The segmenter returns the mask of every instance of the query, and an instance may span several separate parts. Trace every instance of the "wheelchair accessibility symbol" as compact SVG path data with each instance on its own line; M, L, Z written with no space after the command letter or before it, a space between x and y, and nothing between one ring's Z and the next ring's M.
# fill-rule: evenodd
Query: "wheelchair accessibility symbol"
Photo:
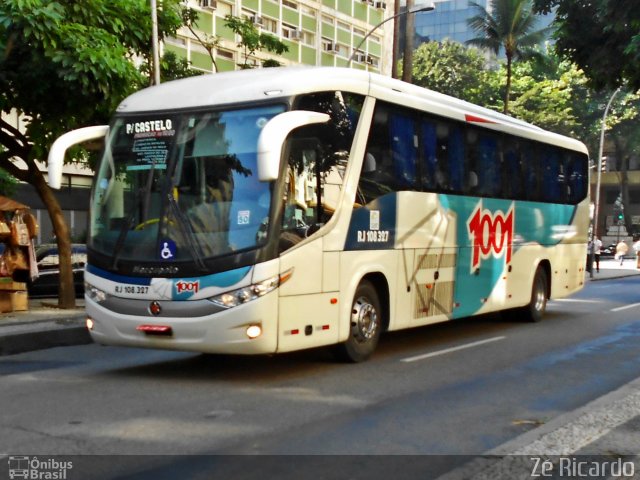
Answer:
M175 258L177 250L176 243L169 239L163 239L160 243L159 257L163 260L170 260Z

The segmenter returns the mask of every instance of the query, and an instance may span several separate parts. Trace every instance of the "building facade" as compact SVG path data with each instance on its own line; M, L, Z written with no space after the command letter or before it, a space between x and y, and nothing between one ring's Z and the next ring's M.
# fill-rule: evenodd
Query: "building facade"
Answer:
M284 65L349 66L349 59L357 47L351 66L389 75L391 69L391 46L393 22L389 22L376 30L363 42L366 35L387 17L393 14L393 2L370 0L322 0L318 1L302 0L187 0L185 4L198 11L199 19L194 28L199 35L194 36L186 26L178 31L176 37L165 40L163 51L172 51L191 62L191 67L206 72L225 71L238 69L242 65L259 66L266 60L275 60ZM273 35L287 45L288 51L281 55L275 55L268 52L258 52L246 58L237 36L225 23L226 15L251 19L259 31ZM218 39L218 47L213 50L215 65L206 49L197 37Z
M417 15L415 19L416 36L423 41L442 41L446 39L464 44L469 40L479 35L469 27L468 20L479 13L473 3L483 7L491 14L492 12L490 0L477 0L473 2L469 0L433 0L435 10L427 15ZM536 29L546 28L553 22L554 14L548 14L539 17ZM419 42L415 42L416 47Z

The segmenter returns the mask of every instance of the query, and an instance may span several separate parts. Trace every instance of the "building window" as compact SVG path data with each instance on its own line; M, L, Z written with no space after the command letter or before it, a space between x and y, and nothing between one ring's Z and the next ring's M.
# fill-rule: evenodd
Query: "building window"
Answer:
M282 23L282 37L291 40L297 40L301 39L302 34L296 29L296 27L289 24Z
M273 33L277 33L277 28L278 24L277 20L270 18L266 17L262 17L262 21L261 26L264 31L267 31Z
M217 49L217 56L233 60L234 58L234 52L226 50L221 49Z
M302 40L304 44L309 45L315 45L315 34L307 31L302 31Z
M298 4L294 2L292 2L288 0L282 0L282 2L283 6L296 10L298 9Z

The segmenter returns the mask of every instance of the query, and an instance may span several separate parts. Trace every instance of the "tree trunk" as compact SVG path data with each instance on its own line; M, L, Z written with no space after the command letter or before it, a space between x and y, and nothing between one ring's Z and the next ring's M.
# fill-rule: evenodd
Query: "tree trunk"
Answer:
M415 26L414 14L410 14L405 15L406 19L404 54L403 57L403 65L402 80L408 83L412 83L413 55L413 51L414 47L413 43ZM409 11L413 8L414 0L407 0L406 5L407 11Z
M47 209L51 220L58 247L60 280L58 303L58 307L64 309L71 309L76 307L75 298L75 291L71 258L71 246L70 233L64 217L63 212L52 190L46 183L43 175L36 167L35 170L30 172L31 182Z
M508 114L509 110L509 100L511 87L512 67L512 59L511 55L507 54L507 80L505 92L503 112L504 114Z

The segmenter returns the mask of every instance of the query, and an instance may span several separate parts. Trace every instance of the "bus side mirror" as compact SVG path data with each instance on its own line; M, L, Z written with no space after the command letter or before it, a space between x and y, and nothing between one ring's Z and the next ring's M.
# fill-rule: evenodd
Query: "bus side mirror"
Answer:
M107 135L108 125L86 127L70 131L56 139L51 147L48 157L48 182L50 187L54 189L59 189L61 185L63 164L66 152L72 146L88 141L103 138Z
M282 113L272 118L263 128L258 138L257 155L258 177L260 182L266 182L278 179L283 144L288 135L294 130L300 127L320 123L327 123L331 118L327 114L309 111L299 110L297 111L291 111Z

